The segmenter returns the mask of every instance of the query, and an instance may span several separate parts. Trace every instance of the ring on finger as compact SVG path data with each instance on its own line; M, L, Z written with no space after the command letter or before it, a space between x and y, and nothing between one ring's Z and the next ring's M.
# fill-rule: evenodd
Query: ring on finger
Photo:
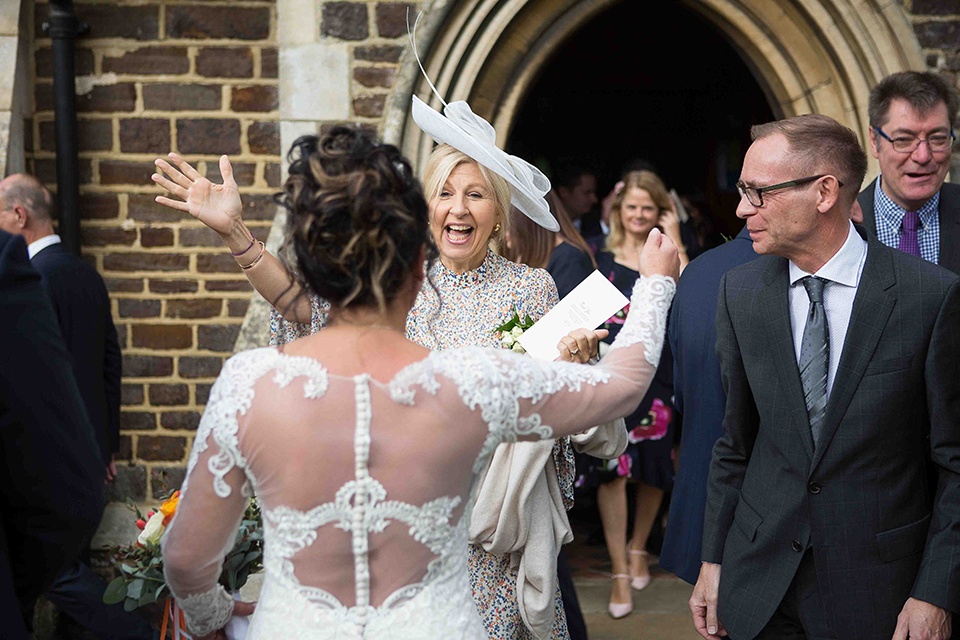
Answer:
M571 355L575 355L579 353L579 348L578 348L574 347L576 348L570 349L570 353Z

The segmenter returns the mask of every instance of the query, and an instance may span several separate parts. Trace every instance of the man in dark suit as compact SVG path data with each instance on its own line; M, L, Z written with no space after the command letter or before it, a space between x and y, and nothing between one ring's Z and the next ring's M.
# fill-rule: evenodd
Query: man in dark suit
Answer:
M13 639L27 638L25 615L33 602L74 558L99 523L103 505L103 468L99 461L96 444L72 373L68 354L36 271L29 264L24 240L0 230L0 347L7 365L0 368L0 475L0 607L6 614L0 635ZM0 217L9 214L0 203Z
M960 185L945 183L955 139L954 125L957 121L960 97L944 78L935 73L907 71L889 75L874 87L869 97L870 145L872 155L880 161L881 175L860 194L859 201L864 212L865 226L886 245L916 254L956 273L960 273Z
M54 308L60 329L70 355L77 384L99 448L98 458L106 482L112 481L116 473L113 457L119 446L121 355L105 283L93 267L63 247L53 228L53 197L35 177L24 174L14 174L0 181L0 207L5 211L0 218L0 228L21 235L27 243L32 266L41 274L43 285ZM46 595L68 617L105 639L148 638L153 635L146 622L138 616L124 611L120 605L108 606L101 603L105 584L85 563L91 541L87 539L87 550L53 584ZM66 629L61 629L61 635L70 635ZM62 627L70 624L63 619Z
M960 364L960 279L938 266L890 248L851 224L848 216L866 169L866 157L854 133L826 116L808 115L755 127L741 173L739 216L744 219L759 258L727 272L720 284L717 315L717 350L727 397L723 436L716 444L710 469L701 572L690 602L696 628L705 639L728 634L737 640L800 638L885 639L950 638L951 613L960 610L960 396L956 388ZM929 487L931 465L939 472L936 492Z
M674 358L674 405L682 425L678 470L673 489L667 526L659 566L693 585L699 576L707 482L713 446L723 433L722 420L725 409L725 398L716 351L716 316L718 288L722 276L732 268L757 258L748 231L745 226L735 238L699 256L683 271L671 309L667 335ZM861 209L855 200L850 217L856 225L863 222Z

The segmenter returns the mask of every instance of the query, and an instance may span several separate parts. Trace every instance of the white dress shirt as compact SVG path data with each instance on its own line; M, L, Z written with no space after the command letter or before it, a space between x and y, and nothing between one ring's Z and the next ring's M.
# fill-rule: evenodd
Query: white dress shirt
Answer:
M52 235L45 236L29 244L27 248L28 250L28 256L31 260L38 252L47 247L61 242L61 237L57 234L50 234Z
M805 288L800 280L809 275L815 275L827 281L824 287L824 308L827 320L829 347L829 358L827 384L827 397L828 401L842 352L856 294L867 253L867 243L856 231L850 222L848 236L842 247L814 274L807 273L790 261L789 266L789 277L790 281L789 300L795 352L799 366L801 344L810 302Z

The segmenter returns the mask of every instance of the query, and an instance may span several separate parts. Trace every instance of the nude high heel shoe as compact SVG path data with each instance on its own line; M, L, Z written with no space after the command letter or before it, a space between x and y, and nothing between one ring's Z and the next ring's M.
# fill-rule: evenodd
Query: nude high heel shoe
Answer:
M644 576L633 576L631 571L631 587L635 590L639 591L644 589L651 583L652 577L649 572L649 553L645 550L638 550L628 548L628 555L639 555L644 557L648 562L648 573Z
M634 608L632 600L628 603L616 603L610 602L608 605L608 612L611 617L615 619L620 619L630 614ZM630 579L629 574L614 574L611 576L613 580L622 579Z

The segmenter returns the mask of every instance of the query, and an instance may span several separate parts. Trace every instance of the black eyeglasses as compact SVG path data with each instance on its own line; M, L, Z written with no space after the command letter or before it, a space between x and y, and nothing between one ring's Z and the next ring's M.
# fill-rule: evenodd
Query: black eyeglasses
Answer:
M763 206L763 193L803 185L814 181L831 174L821 174L818 175L784 182L768 186L760 187L755 187L747 186L742 180L737 182L735 185L741 197L746 197L750 204L758 208ZM843 182L838 180L839 187L844 187Z
M878 127L874 126L873 129L883 138L890 142L894 150L899 153L911 153L917 149L921 142L926 142L931 153L942 153L950 150L955 139L955 134L952 128L949 134L943 133L938 133L930 135L924 139L914 136L904 136L893 138L889 136Z

